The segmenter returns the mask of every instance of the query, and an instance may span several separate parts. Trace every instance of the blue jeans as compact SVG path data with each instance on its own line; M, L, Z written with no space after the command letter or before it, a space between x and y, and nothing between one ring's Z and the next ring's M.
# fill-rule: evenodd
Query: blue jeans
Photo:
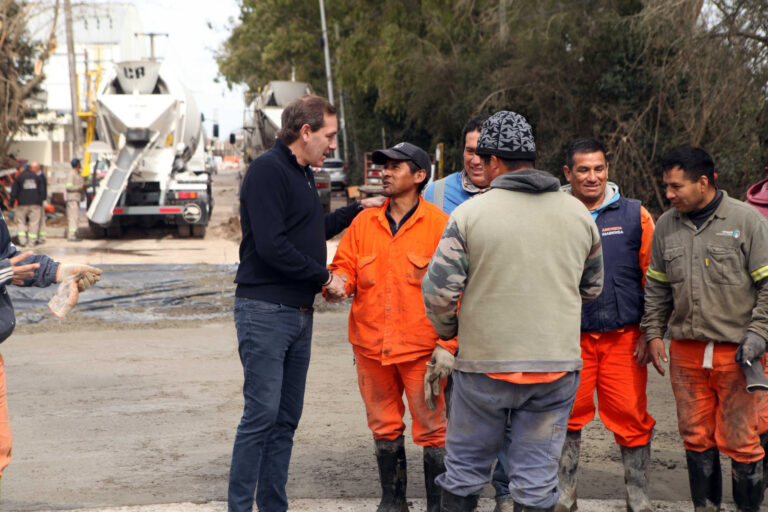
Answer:
M515 503L526 506L546 508L554 506L558 500L557 472L569 416L579 381L579 372L571 372L554 382L537 384L515 384L491 378L483 374L454 371L451 409L449 417L446 441L446 471L435 480L441 487L455 495L466 496L479 494L487 483L493 462L505 446L505 465L509 472L509 484L510 494ZM506 435L511 437L512 443L504 444Z
M286 512L288 504L285 488L293 443L293 436L301 416L310 354L313 314L312 309L303 310L293 307L262 301L236 297L234 311L240 357L244 371L244 410L235 438L230 471L228 495L228 511L233 512L252 511L255 493L259 512Z

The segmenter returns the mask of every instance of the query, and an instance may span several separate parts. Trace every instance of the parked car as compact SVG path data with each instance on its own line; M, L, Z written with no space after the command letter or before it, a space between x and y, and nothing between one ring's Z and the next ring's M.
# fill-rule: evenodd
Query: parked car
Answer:
M330 175L332 188L334 190L345 190L348 184L347 167L341 159L329 158L324 161L322 168L325 171Z
M330 174L322 168L318 168L312 167L318 194L321 203L323 207L323 211L327 213L331 211L331 196L332 184Z

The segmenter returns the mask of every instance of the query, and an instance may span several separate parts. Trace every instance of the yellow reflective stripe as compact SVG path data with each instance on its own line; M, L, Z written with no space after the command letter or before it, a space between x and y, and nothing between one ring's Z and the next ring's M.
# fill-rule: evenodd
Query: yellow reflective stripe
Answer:
M764 266L750 273L750 275L755 282L759 281L767 276L768 276L768 266Z
M646 276L660 282L668 283L669 281L666 274L655 270L649 267L646 273Z

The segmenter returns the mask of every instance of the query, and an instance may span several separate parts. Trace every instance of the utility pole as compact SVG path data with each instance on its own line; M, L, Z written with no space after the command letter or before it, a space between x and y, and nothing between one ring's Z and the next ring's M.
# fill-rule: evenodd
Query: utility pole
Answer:
M146 36L150 38L150 61L156 61L155 52L155 48L154 43L155 37L163 36L164 37L168 37L169 35L168 33L149 32L145 33L134 33L135 37L142 36Z
M348 144L345 113L345 97L342 85L340 83L340 126L342 134L343 146L343 159L345 163L348 161ZM337 21L334 25L336 42L338 47L340 41L339 28ZM338 57L337 59L337 66L338 64Z
M328 98L331 104L334 105L334 99L332 79L330 63L329 45L328 42L326 20L325 15L324 2L323 0L319 0L321 19L322 33L324 53L327 83L328 93Z
M73 140L75 156L81 157L82 153L82 140L80 130L80 122L78 114L79 110L78 97L78 86L75 57L72 21L71 3L70 0L64 0L65 22L65 26L69 72L71 99Z

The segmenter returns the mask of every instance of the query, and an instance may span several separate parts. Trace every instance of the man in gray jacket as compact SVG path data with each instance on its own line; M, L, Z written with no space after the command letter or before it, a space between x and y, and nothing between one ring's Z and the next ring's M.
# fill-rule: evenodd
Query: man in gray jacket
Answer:
M558 499L557 470L569 416L579 381L580 357L580 318L582 302L595 299L601 292L603 279L601 241L596 225L580 201L559 191L560 182L548 173L534 169L535 147L531 127L523 116L502 110L485 121L477 147L492 189L454 209L422 284L426 313L441 339L458 336L458 356L437 349L425 378L425 392L440 391L434 384L456 367L446 443L446 472L436 479L442 490L442 511L470 511L475 509L480 491L487 482L491 467L503 444L507 420L515 443L505 447L510 493L517 511L552 511Z

